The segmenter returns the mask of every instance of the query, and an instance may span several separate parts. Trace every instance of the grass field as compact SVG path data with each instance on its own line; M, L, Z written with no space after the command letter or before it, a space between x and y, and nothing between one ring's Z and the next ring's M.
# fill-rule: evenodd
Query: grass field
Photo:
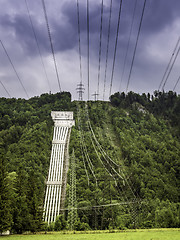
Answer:
M14 235L6 236L2 237L2 239L9 240L58 240L179 240L180 238L180 229L152 229L150 230L143 230L125 231L113 233L105 232L102 231L101 233L96 232L78 233L79 232L71 233L60 233L62 232L54 233L28 235Z

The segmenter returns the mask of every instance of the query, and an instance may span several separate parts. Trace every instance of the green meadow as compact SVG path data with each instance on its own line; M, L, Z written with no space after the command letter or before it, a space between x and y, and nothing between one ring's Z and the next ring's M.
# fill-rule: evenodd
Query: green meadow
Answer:
M132 230L117 232L104 232L106 231L98 232L82 232L84 233L76 232L72 233L68 232L60 232L46 233L48 234L41 233L30 235L13 235L2 237L2 239L9 240L33 240L31 239L40 240L179 240L180 238L180 229L151 229L147 230Z

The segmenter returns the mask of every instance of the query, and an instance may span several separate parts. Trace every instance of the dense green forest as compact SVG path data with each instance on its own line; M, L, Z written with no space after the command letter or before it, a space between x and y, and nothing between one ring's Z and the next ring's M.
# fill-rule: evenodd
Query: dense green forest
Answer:
M75 158L76 186L76 203L77 209L75 216L74 228L78 230L93 229L123 229L137 227L141 228L164 227L180 227L180 205L179 200L180 178L180 96L173 92L159 92L155 91L153 96L146 94L141 95L131 92L127 94L121 93L116 93L110 97L110 102L93 101L83 102L71 101L71 94L67 92L52 94L44 94L39 97L35 97L28 100L11 98L13 99L0 98L0 232L8 229L12 232L21 233L25 231L38 231L46 228L57 230L68 229L68 209L63 216L59 216L54 224L47 226L43 221L43 206L45 187L45 180L47 176L50 159L51 145L53 130L53 122L50 115L50 111L73 111L76 122L76 126L72 129L70 144L70 157L74 151ZM69 195L71 174L72 170L71 157L68 178L66 201L66 208L69 208Z

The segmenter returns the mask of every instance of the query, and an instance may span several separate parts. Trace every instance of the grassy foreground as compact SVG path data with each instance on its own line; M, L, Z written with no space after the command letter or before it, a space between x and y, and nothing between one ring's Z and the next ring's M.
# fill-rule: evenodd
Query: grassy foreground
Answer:
M150 229L148 230L131 230L112 233L106 232L105 231L99 232L80 232L71 233L67 232L56 232L44 234L43 233L39 234L29 235L17 235L5 236L1 239L10 240L30 240L34 239L39 240L140 240L138 239L145 240L179 240L180 238L180 229Z

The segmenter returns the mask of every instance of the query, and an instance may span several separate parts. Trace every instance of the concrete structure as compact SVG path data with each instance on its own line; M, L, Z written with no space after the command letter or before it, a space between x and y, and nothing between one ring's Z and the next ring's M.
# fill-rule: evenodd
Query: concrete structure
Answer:
M50 160L49 172L46 184L47 185L46 190L44 206L44 219L48 224L55 221L57 216L60 214L60 209L62 209L64 204L66 185L67 179L66 177L68 169L68 152L70 136L71 131L71 127L75 125L73 118L73 112L51 112L51 116L54 122L54 131L52 143L51 159Z

